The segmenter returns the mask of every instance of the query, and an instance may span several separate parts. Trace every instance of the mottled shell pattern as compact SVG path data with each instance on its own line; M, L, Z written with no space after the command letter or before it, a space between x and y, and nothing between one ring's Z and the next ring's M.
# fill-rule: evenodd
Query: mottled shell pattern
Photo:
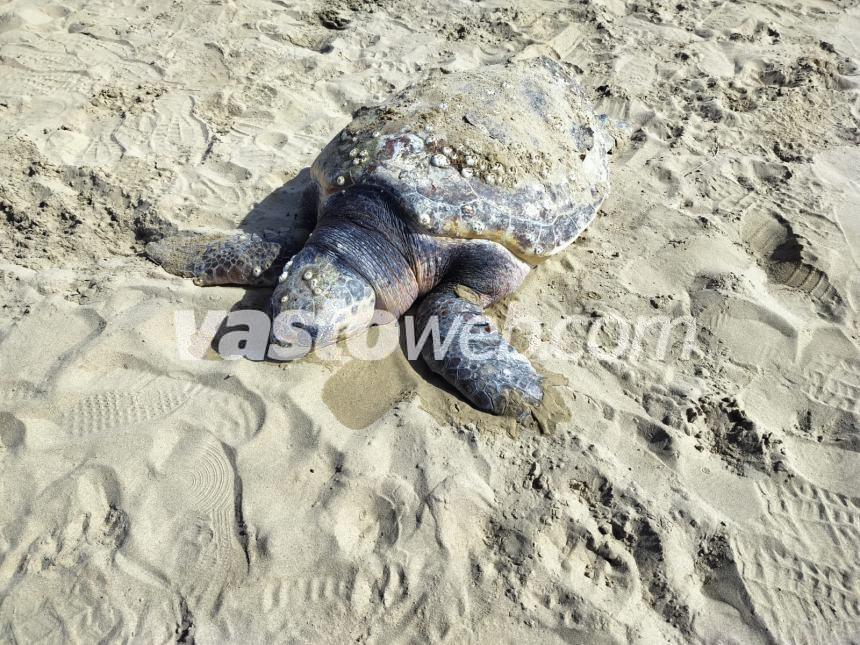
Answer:
M615 142L606 129L606 117L596 115L581 87L558 63L544 57L471 71L439 75L407 88L383 104L358 110L352 122L328 144L311 167L322 202L337 192L355 184L385 186L401 203L403 214L431 235L461 239L476 238L495 240L526 261L533 264L566 248L593 219L609 190L607 155Z

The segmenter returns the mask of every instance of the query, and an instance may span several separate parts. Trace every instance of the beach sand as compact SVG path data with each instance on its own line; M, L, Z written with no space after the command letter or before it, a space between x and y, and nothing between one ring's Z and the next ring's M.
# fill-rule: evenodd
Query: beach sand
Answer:
M324 642L860 643L860 324L860 136L857 101L860 12L854 2L765 3L609 0L581 3L525 0L514 7L492 0L211 1L0 0L0 642ZM631 123L633 138L612 166L613 193L583 238L533 271L516 295L490 311L504 325L517 326L514 342L552 347L536 360L562 413L536 429L477 412L398 349L376 361L329 355L288 363L222 359L210 347L211 335L230 309L265 306L266 291L201 287L167 274L141 254L146 240L172 229L230 229L254 221L291 225L299 240L313 226L302 211L302 171L357 109L427 75L542 55L567 63L602 111ZM665 348L653 333L641 348L624 346L634 323L657 319L677 323ZM191 347L202 359L188 358L188 334L203 325ZM542 325L519 329L516 320L536 317ZM680 337L693 324L693 346Z

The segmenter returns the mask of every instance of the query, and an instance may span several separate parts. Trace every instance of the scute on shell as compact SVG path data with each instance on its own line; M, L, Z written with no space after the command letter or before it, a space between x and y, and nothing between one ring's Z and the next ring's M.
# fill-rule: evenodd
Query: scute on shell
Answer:
M381 105L358 110L349 126L331 141L313 164L312 175L319 185L321 200L352 185L371 184L388 188L416 224L436 236L495 239L526 261L536 262L567 247L592 220L609 191L607 155L614 143L603 117L597 116L579 84L557 63L544 57L454 74L438 75L406 88Z

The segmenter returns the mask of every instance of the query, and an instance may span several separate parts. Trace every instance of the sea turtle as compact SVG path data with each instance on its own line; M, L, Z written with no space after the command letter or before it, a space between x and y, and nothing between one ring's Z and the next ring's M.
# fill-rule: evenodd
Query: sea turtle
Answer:
M417 302L418 338L430 331L443 343L426 342L421 352L425 362L479 409L501 414L538 404L543 397L541 378L531 364L500 335L482 311L513 292L536 264L567 247L593 220L609 189L608 157L615 145L618 127L596 113L579 84L557 63L544 57L436 76L406 88L381 105L358 109L351 123L333 138L310 168L318 197L317 225L302 249L287 263L283 234L273 230L193 238L181 234L149 245L147 254L175 274L194 277L198 284L277 284L272 299L272 340L280 344L329 344L368 328L377 309L399 318Z

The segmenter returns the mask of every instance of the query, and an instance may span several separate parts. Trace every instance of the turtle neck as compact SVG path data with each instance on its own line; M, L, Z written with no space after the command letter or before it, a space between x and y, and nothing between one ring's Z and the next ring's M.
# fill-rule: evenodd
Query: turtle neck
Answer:
M409 309L419 295L425 291L420 288L415 269L416 263L412 240L413 233L402 219L396 215L396 205L379 189L372 187L356 187L333 195L324 205L318 223L307 244L336 257L347 266L367 280L376 293L377 307L399 317Z

